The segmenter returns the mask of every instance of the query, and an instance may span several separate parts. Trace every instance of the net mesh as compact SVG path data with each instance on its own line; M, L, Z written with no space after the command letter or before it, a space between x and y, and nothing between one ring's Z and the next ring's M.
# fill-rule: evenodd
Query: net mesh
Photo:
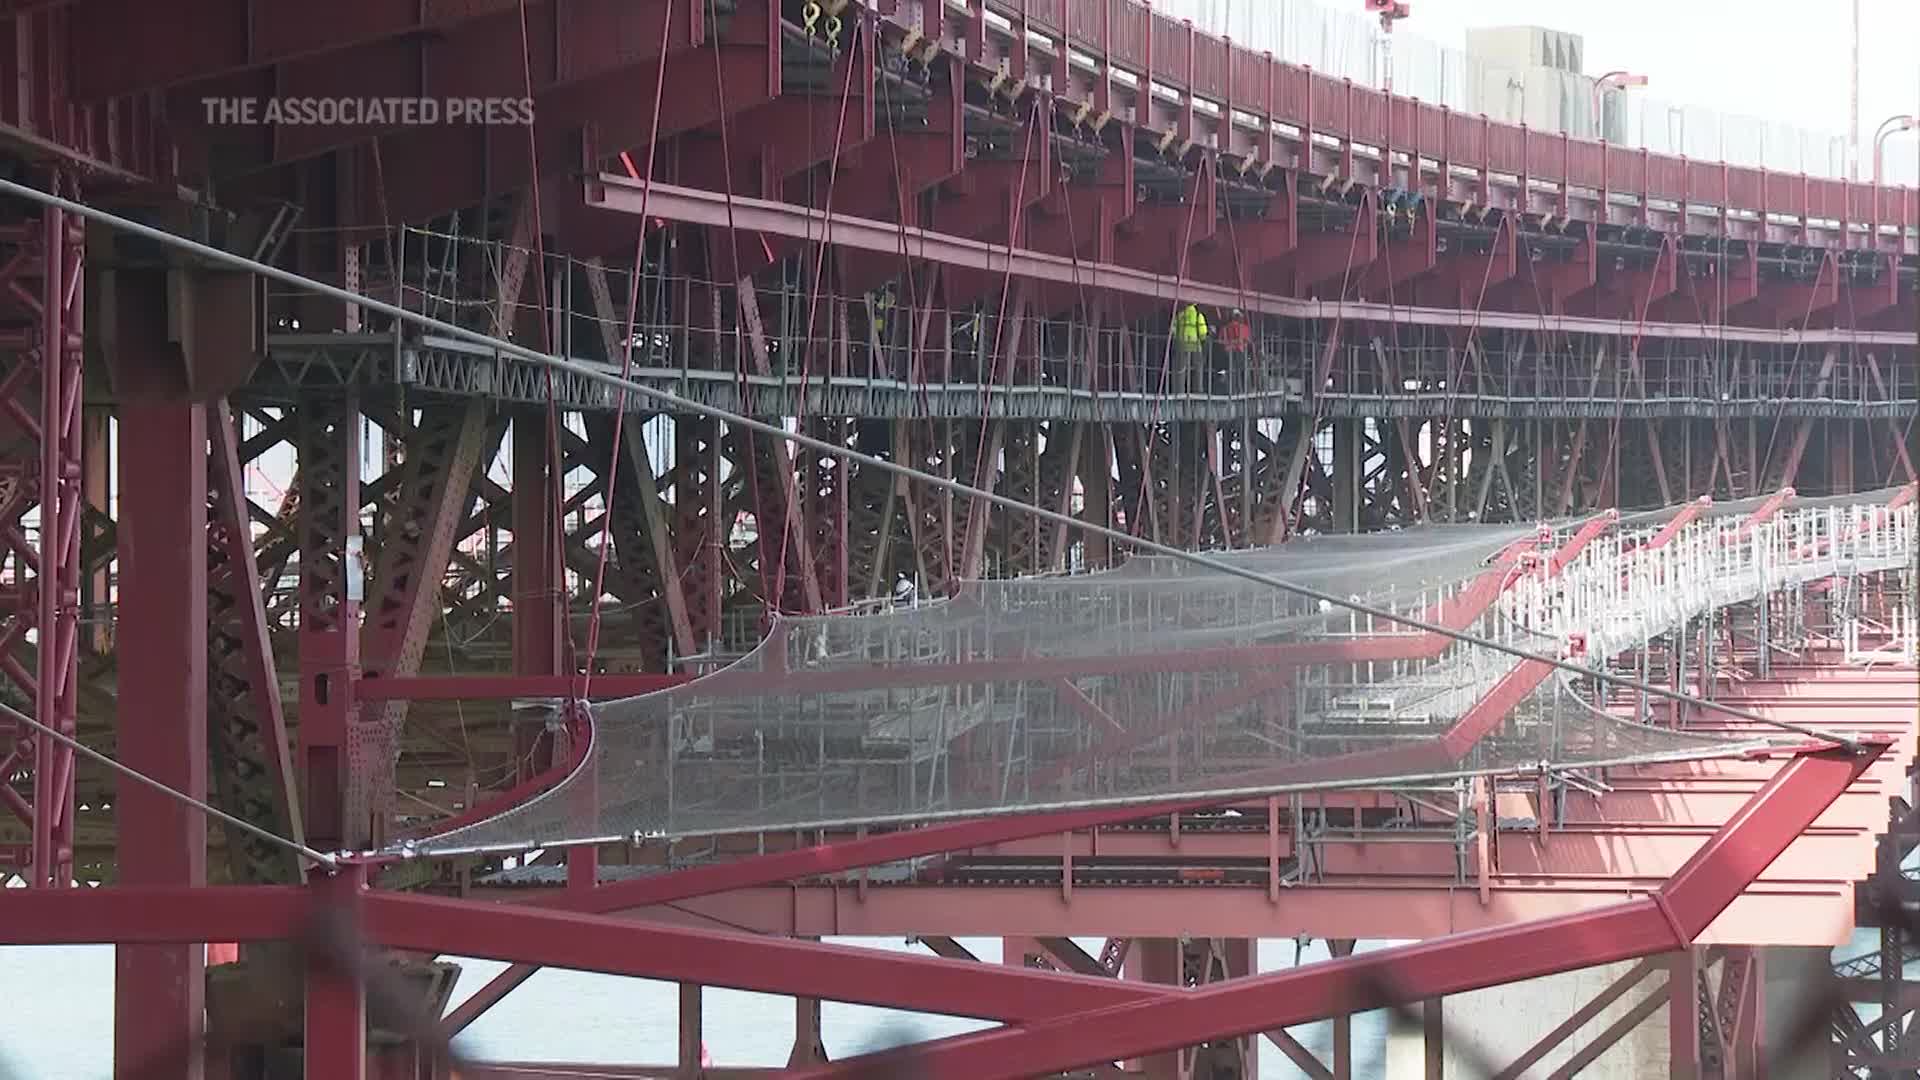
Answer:
M1904 566L1913 558L1913 506L1888 510L1889 493L1792 502L1756 521L1765 500L1534 527L1437 525L1365 535L1299 537L1277 548L1217 554L1218 568L1166 557L1136 557L1114 571L967 583L955 597L868 613L782 619L751 655L674 690L592 706L590 744L574 772L548 792L487 819L408 844L416 852L524 849L573 840L692 835L881 823L1195 797L1231 797L1464 775L1724 755L1752 746L1614 715L1596 702L1591 683L1542 664L1231 574L1256 573L1520 649L1598 664L1709 611L1820 577Z

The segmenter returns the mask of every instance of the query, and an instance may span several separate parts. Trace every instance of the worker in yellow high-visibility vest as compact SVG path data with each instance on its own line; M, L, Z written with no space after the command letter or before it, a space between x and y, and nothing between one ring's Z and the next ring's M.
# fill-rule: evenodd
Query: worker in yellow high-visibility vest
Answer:
M1185 393L1190 391L1189 382L1209 333L1208 323L1204 315L1195 305L1188 303L1177 311L1173 327L1174 353L1173 392Z

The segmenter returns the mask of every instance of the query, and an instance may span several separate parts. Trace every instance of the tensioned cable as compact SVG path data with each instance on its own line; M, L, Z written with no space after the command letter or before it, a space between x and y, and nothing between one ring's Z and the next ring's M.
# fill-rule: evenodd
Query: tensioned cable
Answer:
M284 837L243 820L87 746L78 740L0 702L0 715L44 734L82 755L121 775L154 789L223 823L238 828L251 835L330 869L338 868L338 859L297 841Z
M1776 719L1486 638L1262 573L1230 562L1094 524L1061 513L858 451L647 385L626 380L585 363L547 354L248 258L6 179L0 179L0 193L10 194L194 254L208 262L243 270L369 310L508 356L577 376L583 380L645 396L676 410L720 420L821 453L842 458L1017 512L1025 513L1212 571L1442 637L1608 684L1859 751L1862 745L1849 737Z

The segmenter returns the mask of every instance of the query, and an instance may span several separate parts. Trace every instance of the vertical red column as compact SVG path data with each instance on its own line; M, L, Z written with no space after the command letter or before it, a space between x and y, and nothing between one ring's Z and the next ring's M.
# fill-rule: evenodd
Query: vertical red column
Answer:
M204 406L175 400L152 402L129 400L121 404L119 551L120 559L118 757L127 765L200 800L207 796L206 617L207 442ZM115 1069L120 1080L201 1076L205 950L201 944L120 946L116 952ZM206 820L198 811L142 785L122 781L115 798L119 882L129 886L197 886L206 884Z
M515 415L512 422L512 513L514 556L512 571L512 643L514 672L519 675L558 675L562 669L561 583L554 475L549 463L552 431L544 413L530 410ZM516 731L517 757L523 761L521 781L543 770L550 761L531 759L539 730Z
M1667 959L1669 1040L1670 1046L1670 1075L1673 1080L1701 1080L1700 1009L1698 954L1692 948L1671 953Z
M82 500L80 407L83 346L81 289L84 236L81 221L49 208L41 224L42 267L39 354L41 384L38 479L39 513L37 603L32 622L38 639L34 697L36 719L70 737L77 735L77 659L80 570L79 539ZM66 888L72 881L73 839L73 753L66 745L43 733L35 735L31 884Z
M353 681L358 667L359 605L360 599L358 410L353 400L313 399L302 404L299 422L299 505L301 630L299 640L300 700L297 771L303 780L303 816L309 844L322 851L341 849L349 833L346 815L348 737L353 711Z
M360 968L363 962L352 942L358 936L357 903L365 882L363 868L350 866L332 874L314 874L311 886L318 902L330 906L339 937L330 943L345 951L339 955L317 955L310 958L307 971L304 1028L304 1065L306 1077L334 1080L366 1080L366 1003Z
M1130 969L1137 963L1138 977L1143 981L1174 987L1184 986L1181 942L1177 939L1154 938L1137 941L1128 962ZM1142 1075L1149 1080L1176 1080L1181 1076L1180 1051L1152 1055L1140 1062Z
M1443 1016L1443 999L1433 998L1422 1002L1423 1040L1425 1055L1425 1075L1428 1080L1444 1080L1445 1072L1446 1044Z
M301 778L308 844L322 851L340 850L363 823L348 823L349 734L354 718L353 682L357 674L363 567L360 546L360 416L354 399L315 398L302 403L298 435L301 632L299 637L300 719L296 768ZM315 962L306 983L306 1074L357 1080L365 1075L365 992L343 957L331 964ZM326 901L350 906L363 881L355 870L331 876L315 875L312 886Z
M788 1062L789 1068L821 1064L827 1061L822 1030L822 1011L819 999L795 998L795 1035Z
M1223 945L1227 978L1233 979L1246 978L1258 974L1257 950L1258 944L1256 939L1232 938L1224 940ZM1258 1076L1258 1067L1260 1036L1248 1035L1236 1040L1238 1047L1238 1060L1242 1075Z
M1343 1013L1334 1017L1333 1044L1332 1052L1333 1062L1332 1072L1335 1080L1352 1080L1352 1013ZM1336 960L1353 955L1356 944L1355 939L1328 939L1329 956Z
M1731 998L1721 1004L1723 1030L1728 1043L1728 1060L1724 1063L1728 1076L1763 1078L1766 1072L1764 951L1758 948L1749 947L1727 956L1723 963L1721 994ZM1728 973L1736 963L1740 964L1738 986L1730 987L1731 978Z
M705 1057L704 1034L703 986L695 983L680 983L679 988L678 1046L679 1076L696 1077L702 1075Z

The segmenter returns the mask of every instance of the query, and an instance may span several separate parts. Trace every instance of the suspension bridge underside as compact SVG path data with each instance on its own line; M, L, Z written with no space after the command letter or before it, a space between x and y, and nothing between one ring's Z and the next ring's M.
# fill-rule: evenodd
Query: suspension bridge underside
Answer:
M500 1065L500 1076L1254 1077L1266 1046L1311 1078L1354 1075L1353 1016L1391 1005L1390 1075L1907 1076L1920 1068L1914 881L1916 724L1915 427L1920 411L1920 192L1682 159L1490 122L1279 63L1126 0L344 0L306 7L255 0L0 2L0 177L359 295L351 303L47 203L0 195L0 878L0 944L117 943L112 1055L117 1078L489 1076L449 1041L546 965L679 983L679 1042L653 1062ZM823 999L995 1021L978 1033L828 1061ZM796 1038L784 1066L744 1067L702 1010L705 985L792 997ZM1316 550L1364 553L1323 603L1129 554L1131 539L1307 574ZM1459 568L1421 560L1417 539L1450 529L1500 540ZM1259 972L1256 940L1324 942L1327 962ZM456 1009L449 955L513 965ZM363 102L341 122L272 122L263 105ZM223 821L113 771L73 741L232 816ZM837 936L912 937L908 954L821 943ZM1878 952L1832 964L1858 926L1878 930ZM1191 303L1217 333L1197 343L1172 332ZM1004 963L980 962L963 937L1001 937ZM1325 1019L1333 1038L1317 1056L1298 1027ZM436 102L433 120L363 104ZM803 446L742 424L744 416L817 441Z

